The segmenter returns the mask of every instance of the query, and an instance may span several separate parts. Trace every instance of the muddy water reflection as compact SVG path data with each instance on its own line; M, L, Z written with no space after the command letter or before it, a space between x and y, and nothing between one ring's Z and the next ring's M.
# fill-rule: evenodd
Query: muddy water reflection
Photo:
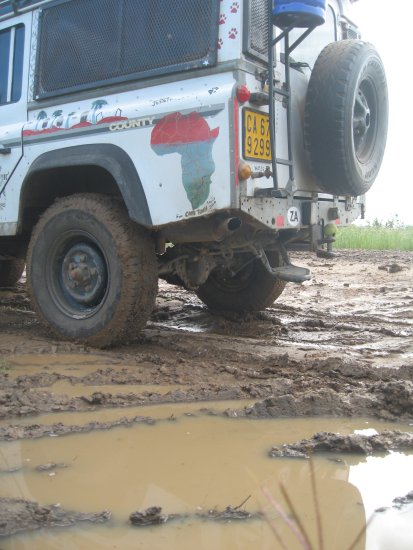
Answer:
M317 541L316 522L308 463L300 460L276 460L268 458L267 451L273 445L297 440L310 435L316 430L327 430L348 433L367 426L381 430L387 425L376 422L367 425L366 421L321 419L266 421L231 420L217 417L179 415L174 406L169 406L169 413L175 413L176 420L82 435L5 443L1 445L1 469L22 468L14 473L2 474L0 478L2 496L19 497L37 501L42 504L60 503L63 508L86 512L108 509L113 511L111 523L105 526L92 526L60 531L43 531L35 534L16 536L2 542L3 550L64 548L68 549L115 548L236 550L277 548L273 533L265 521L257 520L241 523L218 524L192 519L155 528L136 529L128 524L128 516L133 511L157 505L166 513L194 513L216 507L237 506L250 494L246 507L250 511L265 509L274 517L274 512L260 489L265 486L277 500L282 501L278 482L283 481L305 525L311 540ZM398 466L385 467L375 476L367 477L370 461L351 456L341 457L339 462L321 458L315 459L316 478L323 524L325 548L345 550L365 523L365 514L388 502L388 498L403 495L413 488L413 458L400 455L405 461ZM275 519L277 527L290 550L300 547L281 519ZM46 462L66 465L44 472L34 469ZM384 491L373 493L373 487L393 488L386 497ZM384 466L387 459L373 458ZM362 542L356 547L361 550L366 547Z

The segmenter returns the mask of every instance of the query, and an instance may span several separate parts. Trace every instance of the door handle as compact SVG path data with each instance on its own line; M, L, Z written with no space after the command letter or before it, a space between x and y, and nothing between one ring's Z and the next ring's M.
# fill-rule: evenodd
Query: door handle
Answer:
M11 153L11 148L9 147L5 147L2 145L0 145L0 154L2 155L6 155Z

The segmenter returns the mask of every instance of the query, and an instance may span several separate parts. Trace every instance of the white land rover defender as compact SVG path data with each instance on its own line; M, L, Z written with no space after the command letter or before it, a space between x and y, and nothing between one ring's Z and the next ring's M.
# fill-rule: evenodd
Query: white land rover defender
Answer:
M310 278L309 270L292 265L287 251L298 248L330 255L335 227L348 224L364 213L364 196L378 173L384 151L387 129L387 87L382 63L373 45L361 41L357 27L351 18L351 0L277 1L269 0L0 0L0 287L15 285L26 264L28 288L37 317L59 336L98 346L113 344L142 328L153 311L159 277L193 290L208 307L218 310L249 311L268 307L281 293L287 281L301 282Z

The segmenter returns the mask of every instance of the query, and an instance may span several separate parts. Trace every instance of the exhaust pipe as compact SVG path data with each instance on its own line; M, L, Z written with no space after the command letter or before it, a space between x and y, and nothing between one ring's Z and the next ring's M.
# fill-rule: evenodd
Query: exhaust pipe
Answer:
M224 238L240 228L243 222L237 217L231 217L233 218L228 218L217 224L214 230L215 241L219 242L223 240Z
M223 220L215 221L193 220L182 226L178 227L174 226L164 230L162 232L166 239L176 244L180 243L197 242L207 242L209 241L220 242L240 228L242 224L241 218L235 217L230 217Z

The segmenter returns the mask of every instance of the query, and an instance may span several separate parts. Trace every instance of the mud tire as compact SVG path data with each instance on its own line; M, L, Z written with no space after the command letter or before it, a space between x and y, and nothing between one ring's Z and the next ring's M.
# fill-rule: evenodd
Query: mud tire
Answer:
M153 309L156 296L158 280L156 258L153 244L148 233L131 222L125 209L107 197L94 194L80 194L57 200L41 217L32 235L27 258L27 277L29 293L35 310L41 322L53 330L58 337L82 342L97 347L107 347L125 340L144 327ZM76 266L87 270L89 278L80 279L80 284L72 278ZM79 247L85 254L75 254Z
M23 273L25 265L25 260L15 258L17 259L12 259L4 260L0 261L0 288L14 287L20 279Z
M217 269L212 272L206 282L197 289L196 293L200 300L213 310L220 311L245 312L260 311L271 306L276 299L280 296L286 286L286 282L275 279L269 274L260 260L254 260L233 278L228 270ZM278 252L266 252L272 267L278 267L281 261Z
M318 179L322 189L332 194L357 196L366 193L372 185L378 173L384 153L387 135L388 113L388 100L386 79L383 64L374 46L359 40L345 40L328 44L320 54L313 69L308 88L305 111L305 127L306 141L313 173Z

